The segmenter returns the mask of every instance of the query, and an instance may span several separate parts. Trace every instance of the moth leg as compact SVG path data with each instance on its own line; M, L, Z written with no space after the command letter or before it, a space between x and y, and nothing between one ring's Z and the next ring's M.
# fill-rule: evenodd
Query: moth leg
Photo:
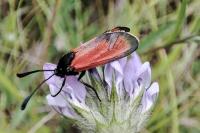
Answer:
M67 77L65 77L62 83L61 87L57 93L53 95L51 94L52 97L56 97L62 90L65 84L66 78Z
M97 92L94 87L93 87L87 83L83 82L85 81L79 81L87 87L92 89L100 102L101 102L101 100Z
M86 71L82 71L78 78L78 80L79 82L81 78L85 75Z

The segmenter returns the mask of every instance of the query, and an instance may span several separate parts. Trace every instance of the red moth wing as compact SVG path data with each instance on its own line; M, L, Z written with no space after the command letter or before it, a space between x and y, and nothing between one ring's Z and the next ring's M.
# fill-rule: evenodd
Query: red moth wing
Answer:
M75 57L72 62L70 66L72 67L78 72L93 68L102 65L113 61L124 57L130 54L137 49L139 43L136 37L126 32L121 31L117 32L107 32L83 44L79 47L71 51L75 52Z

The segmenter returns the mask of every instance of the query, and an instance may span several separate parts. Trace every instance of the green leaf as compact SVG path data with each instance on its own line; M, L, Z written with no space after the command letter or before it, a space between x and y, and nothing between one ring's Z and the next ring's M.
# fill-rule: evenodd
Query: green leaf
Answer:
M196 17L191 26L191 30L189 31L196 33L200 32L200 17Z
M2 87L0 87L1 90L2 88L2 90L7 92L8 93L17 100L21 99L21 95L20 95L18 90L17 89L12 83L10 79L4 74L3 73L0 69L0 83Z
M146 51L154 45L156 44L156 42L162 38L163 38L168 35L173 28L174 27L174 23L167 23L169 24L162 25L157 31L153 32L152 32L147 36L143 39L141 40L140 45L138 51L140 52L144 52Z
M172 34L169 39L169 42L175 40L180 33L182 29L183 25L185 21L186 15L186 10L187 0L182 0L182 2L180 6L176 20L175 28L172 33Z

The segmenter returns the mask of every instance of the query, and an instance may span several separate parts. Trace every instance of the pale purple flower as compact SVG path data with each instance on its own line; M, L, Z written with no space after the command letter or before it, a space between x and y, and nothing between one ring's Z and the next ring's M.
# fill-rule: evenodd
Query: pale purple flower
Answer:
M113 86L112 87L113 77L113 73L115 74L114 83L115 81L114 87L115 86L117 90L118 96L122 96L121 92L126 91L126 92L129 96L131 99L135 99L139 94L142 90L144 87L144 92L143 99L141 104L143 107L143 112L149 110L151 106L152 106L159 91L159 87L157 82L154 82L150 87L151 81L151 70L149 62L144 62L146 63L142 64L138 55L137 55L135 51L127 61L126 57L119 60L106 65L105 68L105 78L110 90Z
M76 76L68 76L67 75L65 87L64 85L62 92L58 95L59 96L53 97L49 94L47 97L48 104L54 107L57 111L66 116L71 118L75 118L77 116L74 110L70 104L70 101L72 101L79 106L83 108L86 108L85 102L86 92L85 86L78 81ZM53 76L52 78L47 81L47 83L49 86L51 94L56 94L60 87L63 79L57 76ZM48 63L46 63L43 68L44 69L48 70L52 70L56 68L56 65ZM52 75L52 72L45 72L44 77L45 75L45 79Z
M113 132L117 130L123 130L128 133L137 132L144 126L144 123L149 116L149 115L157 97L159 91L159 87L157 82L153 82L151 85L151 70L149 62L142 63L138 55L134 52L129 57L125 57L119 60L106 64L103 68L103 72L101 68L89 70L88 75L84 77L83 81L94 87L100 97L101 101L99 101L97 97L93 91L78 81L77 76L67 76L66 83L61 92L57 97L53 97L49 94L47 97L48 104L53 107L56 111L65 116L77 120L76 124L82 129L86 131L99 132ZM61 77L54 76L46 82L49 86L51 94L56 94L59 90L63 80ZM56 68L56 65L48 63L44 65L44 69L51 70ZM50 71L44 73L45 78L47 78L54 73ZM123 125L119 125L116 123L126 123ZM113 121L113 117L115 117L115 121Z

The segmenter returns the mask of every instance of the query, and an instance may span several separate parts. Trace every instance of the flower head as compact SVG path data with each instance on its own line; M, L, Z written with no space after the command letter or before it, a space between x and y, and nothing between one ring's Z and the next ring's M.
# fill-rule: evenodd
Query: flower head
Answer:
M108 132L123 131L128 133L137 132L144 126L145 122L148 118L155 101L157 97L159 91L159 87L157 82L153 82L151 85L151 70L149 62L142 63L138 55L134 52L129 57L125 57L119 60L107 64L102 68L89 70L87 76L81 83L76 76L66 76L66 82L60 94L53 98L50 94L47 97L48 104L53 107L56 111L65 116L76 120L76 124L84 131L102 132ZM46 82L49 86L51 94L56 94L59 90L63 80L62 78L55 76ZM48 63L44 65L44 69L55 69L56 65ZM91 88L82 84L82 82L86 83L96 90L97 96ZM53 73L51 72L45 72L44 75L46 79ZM99 101L98 96L100 99Z

